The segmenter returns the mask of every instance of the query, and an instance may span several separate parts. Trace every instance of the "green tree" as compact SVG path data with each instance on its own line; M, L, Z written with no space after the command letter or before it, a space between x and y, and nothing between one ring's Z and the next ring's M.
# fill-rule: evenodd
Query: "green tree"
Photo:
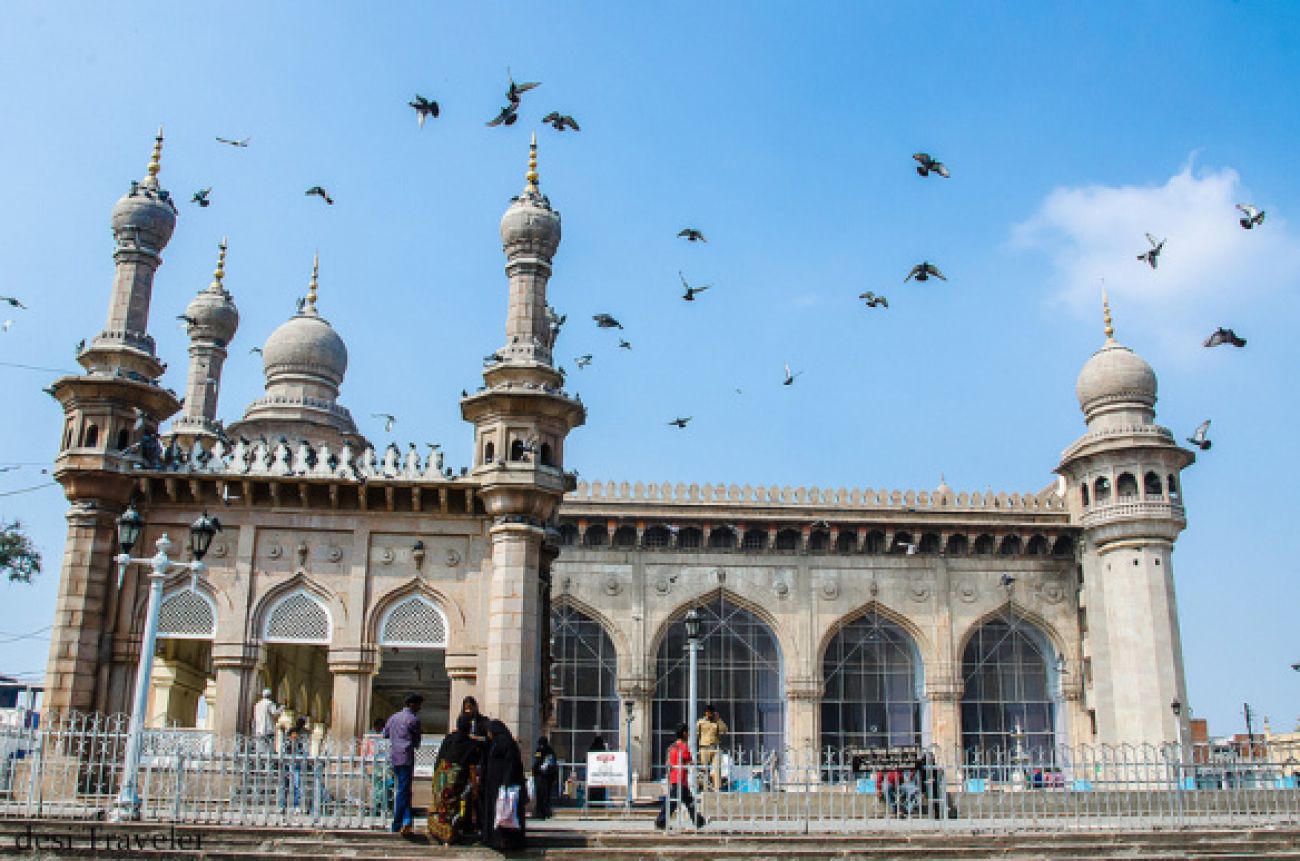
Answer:
M23 532L21 523L16 520L7 524L0 524L0 572L7 573L10 582L30 583L41 571L41 556L28 536Z

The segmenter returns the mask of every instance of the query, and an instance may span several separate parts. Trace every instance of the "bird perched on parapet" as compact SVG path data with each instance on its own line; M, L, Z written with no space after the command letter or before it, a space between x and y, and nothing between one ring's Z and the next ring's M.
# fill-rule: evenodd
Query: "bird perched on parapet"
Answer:
M320 184L309 188L304 194L308 196L317 196L324 200L329 205L333 205L334 201L325 189Z
M422 128L426 119L431 117L436 119L440 113L439 104L434 100L427 99L417 93L415 99L407 104L416 111L418 126Z
M1203 346L1208 348L1228 344L1232 346L1240 348L1246 346L1246 340L1238 336L1232 329L1220 327L1203 342Z
M86 345L85 339L81 339L76 345L75 348L75 352L78 356L85 351Z
M549 125L557 131L562 132L568 127L575 131L579 131L580 127L574 118L568 115L563 115L555 111L553 111L543 118L542 122Z
M803 371L796 372L792 372L788 363L784 363L784 369L785 377L783 383L786 386L790 386L794 383L795 379L803 373Z
M516 103L511 103L502 108L498 115L494 118L486 123L487 126L494 127L504 125L508 126L514 124L518 119Z
M194 318L184 314L177 315L176 319L182 322L182 328L187 329L191 328L197 325L197 320Z
M685 428L692 419L694 417L678 417L666 424L680 428Z
M903 549L906 555L916 555L918 552L918 544L906 542L899 540L896 546Z
M630 350L633 349L631 343L624 339L620 338L618 347L625 349Z
M926 177L932 172L942 177L946 178L950 178L950 173L946 165L939 161L933 158L927 153L916 153L911 157L919 163L916 169L919 176Z
M201 208L207 208L210 204L209 196L212 189L211 186L197 191L191 197L191 202L198 204Z
M679 277L683 285L684 293L682 297L685 301L694 301L696 294L706 291L714 285L710 284L699 287L691 287L685 278L683 273L679 270Z
M999 585L1005 588L1011 588L1016 581L1017 578L1009 573L1003 573L1000 578Z
M867 308L883 307L887 309L889 305L886 297L882 295L878 295L870 291L859 294L859 298L865 301Z
M590 365L593 358L591 354L587 354L578 357L574 360L576 367L580 370Z
M133 431L139 431L144 428L148 417L146 413L139 407L134 408L135 420L132 427Z
M614 317L606 313L598 313L592 318L600 328L614 328L623 329L622 324Z
M708 242L704 235L700 230L693 228L685 228L676 235L680 238L683 238L690 242Z
M372 414L372 417L381 418L385 419L385 432L388 433L392 432L394 426L397 418L391 414L381 413L379 414Z
M1146 261L1152 269L1156 269L1158 264L1158 258L1162 251L1166 240L1163 239L1158 241L1149 233L1145 233L1146 237L1151 245L1151 249L1144 253L1137 256L1138 261Z
M1212 441L1207 438L1208 430L1211 423L1210 420L1204 420L1195 430L1192 436L1187 438L1188 442L1196 446L1203 451L1208 451L1212 445Z
M217 142L236 147L244 148L248 146L251 140L251 137L242 139L227 139L219 136L215 138Z
M947 280L946 276L934 265L924 261L913 266L904 280L905 282L914 279L919 282L927 281L932 276L942 280Z
M26 310L27 308L20 300L15 297L4 296L0 296L0 301L9 304L10 306Z
M1265 212L1259 209L1252 204L1246 203L1236 204L1236 208L1242 212L1245 216L1239 220L1241 227L1248 230L1263 224L1265 217Z

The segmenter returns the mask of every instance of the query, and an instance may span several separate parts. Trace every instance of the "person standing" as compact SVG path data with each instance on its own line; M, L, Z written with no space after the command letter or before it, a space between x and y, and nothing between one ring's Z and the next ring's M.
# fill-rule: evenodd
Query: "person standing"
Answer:
M547 819L552 815L551 802L558 774L558 759L546 736L540 736L533 757L532 773L534 780L535 819Z
M707 773L709 783L715 792L720 786L720 770L721 766L720 747L723 739L728 732L728 727L718 715L714 705L710 704L705 707L704 716L697 721L697 742L699 750L700 762Z
M668 819L679 805L685 807L697 829L704 826L705 818L696 811L693 795L690 788L690 776L691 754L687 740L688 730L687 724L683 723L678 725L676 732L676 739L669 749L667 755L669 777L668 796L665 806L661 807L654 823L656 829L665 829Z
M407 837L411 835L413 828L413 817L411 807L411 784L414 770L415 752L419 748L421 739L421 727L418 715L424 698L417 694L409 694L405 700L403 709L390 717L384 727L382 735L390 740L390 764L393 770L396 788L394 801L392 831Z
M479 744L469 735L473 718L463 713L457 718L456 729L445 737L437 753L432 784L432 800L428 818L428 832L431 838L445 845L451 845L470 828L473 818L471 812L478 802L477 786L473 776L479 764L482 752Z
M525 840L525 807L528 801L525 776L520 749L506 725L498 720L492 720L486 725L489 745L482 772L480 817L482 843L487 847L499 849L515 849L523 847ZM502 790L513 790L517 792L514 808L518 829L504 827L498 824L498 799Z
M276 750L275 739L278 719L284 709L272 700L272 691L269 687L262 690L262 698L254 705L253 714L253 735L256 740L257 752L267 756Z

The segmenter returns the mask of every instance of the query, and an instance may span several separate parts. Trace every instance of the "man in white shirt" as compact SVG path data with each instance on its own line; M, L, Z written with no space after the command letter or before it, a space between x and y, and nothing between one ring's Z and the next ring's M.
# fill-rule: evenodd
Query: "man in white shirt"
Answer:
M277 721L283 709L271 699L272 690L268 688L263 690L261 699L255 704L253 714L253 734L256 738L259 752L269 754L275 750L275 740Z

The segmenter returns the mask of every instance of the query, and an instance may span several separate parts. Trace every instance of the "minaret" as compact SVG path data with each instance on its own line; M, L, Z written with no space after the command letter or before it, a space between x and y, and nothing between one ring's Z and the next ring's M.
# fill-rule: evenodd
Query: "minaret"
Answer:
M1082 578L1081 608L1084 642L1086 703L1095 720L1097 743L1162 744L1185 738L1177 723L1187 718L1173 715L1172 701L1187 702L1171 557L1176 538L1186 525L1179 474L1195 460L1193 454L1177 445L1170 431L1155 424L1156 378L1148 363L1115 340L1109 305L1103 293L1106 343L1084 365L1075 388L1088 431L1064 452L1057 472L1067 478L1069 507L1084 529L1080 558Z
M185 312L190 340L189 354L190 362L183 414L172 423L171 436L187 448L201 438L207 446L222 433L220 423L215 419L223 364L227 356L227 346L238 328L239 314L230 294L225 288L224 282L227 241L223 238L219 247L218 261L211 284L192 300Z
M158 183L162 140L160 129L146 175L115 205L112 215L116 269L107 327L77 358L87 373L56 379L51 392L62 406L65 421L54 473L71 504L46 681L46 708L54 712L68 709L113 711L125 708L125 693L116 702L110 698L125 686L109 684L111 662L100 646L110 637L117 582L112 558L116 550L115 521L127 504L136 480L134 471L153 462L158 450L157 425L180 409L176 396L157 385L163 370L147 328L153 276L175 225L176 211L168 194ZM128 669L130 655L111 655L125 662L119 669Z
M474 423L476 438L473 473L481 484L480 495L489 514L493 515L486 668L481 684L483 710L513 726L522 744L531 744L538 732L543 700L550 693L542 666L546 645L542 642L549 599L548 558L542 544L546 528L571 480L563 472L565 440L569 431L585 422L585 407L562 391L563 377L552 365L552 339L546 313L546 291L561 233L559 216L539 189L536 140L533 136L525 189L513 202L502 219L500 228L509 282L506 342L484 373L485 389L461 400L463 418Z

